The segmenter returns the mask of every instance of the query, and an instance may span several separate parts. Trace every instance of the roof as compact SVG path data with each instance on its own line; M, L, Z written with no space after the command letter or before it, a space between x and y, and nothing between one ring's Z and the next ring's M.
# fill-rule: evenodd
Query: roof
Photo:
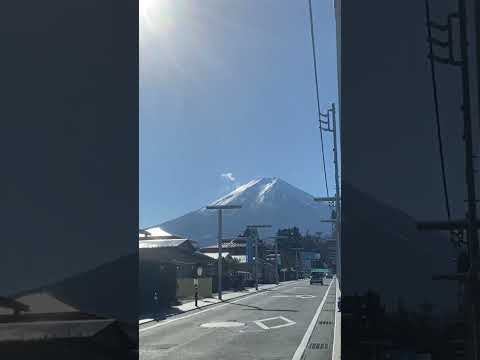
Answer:
M231 255L228 252L222 252L222 258L228 257L229 255L232 256L230 257L237 260L241 263L246 263L247 261L246 255ZM213 259L218 259L218 252L214 252L212 253L206 253L202 254L205 255Z
M33 294L29 294L18 298L17 300L29 306L29 313L53 313L78 312L79 310L61 301L57 298L50 294L46 293L35 293Z
M11 322L0 324L0 342L36 340L40 340L44 341L49 340L60 339L64 340L68 338L88 338L95 335L116 321L113 319L91 319L69 320L60 320L56 320Z
M162 248L177 247L185 243L189 242L189 240L185 239L156 239L152 240L140 240L139 243L139 248Z
M157 238L172 239L180 239L183 237L176 235L174 235L157 226L145 229L139 231L139 236L140 238L151 237Z
M241 263L246 263L247 261L247 256L245 255L231 255L232 258L237 260Z
M213 259L218 259L218 252L213 252L211 253L207 253L203 254ZM228 256L230 254L227 252L222 252L222 258L224 258Z
M214 262L213 259L205 254L195 251L194 247L191 245L191 241L186 239L174 239L172 240L143 240L139 241L140 250L139 248L140 262L145 262L176 263L176 262L183 263L208 262Z
M246 244L241 242L229 241L230 242L226 242L222 243L222 249L244 248L246 247ZM211 250L218 251L218 244L213 244L215 245L212 245L204 247L201 248L201 251L206 251Z
M321 273L325 273L330 271L327 269L312 268L311 271L313 273L319 272Z

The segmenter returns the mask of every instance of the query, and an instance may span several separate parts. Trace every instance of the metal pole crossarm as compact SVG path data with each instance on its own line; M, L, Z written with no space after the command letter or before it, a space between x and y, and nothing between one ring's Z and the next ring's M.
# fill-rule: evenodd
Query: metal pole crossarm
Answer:
M247 228L270 228L273 226L271 225L247 225Z
M335 202L337 200L336 197L316 197L312 200L319 202Z
M428 58L436 61L443 64L458 66L462 66L464 63L463 61L459 61L450 59L451 58L446 58L434 55L433 56L429 55L427 55Z
M427 2L427 25L429 28L429 34L426 40L431 44L443 48L448 48L449 53L449 57L447 58L434 55L433 53L428 55L428 58L434 61L444 64L458 66L462 66L464 62L455 60L454 56L453 45L454 42L453 37L453 28L452 19L460 17L458 13L452 13L448 15L448 19L447 24L443 25L434 22L429 20L430 18L429 8ZM448 41L443 41L433 37L431 34L430 28L434 28L441 31L448 31Z
M447 41L442 41L437 39L433 37L428 37L428 41L429 41L433 44L440 47L445 48L449 47L449 42Z
M229 209L238 209L242 207L241 205L208 205L210 206L206 206L206 209L212 210Z
M424 222L418 222L416 228L419 230L429 230L433 231L438 230L463 230L467 228L467 222L464 220L453 220L451 221L446 221ZM480 221L477 220L476 225L475 225L477 229L480 228Z
M338 221L335 219L327 219L325 220L320 220L321 222L330 223L335 223Z
M466 279L467 275L466 273L456 273L458 274L442 275L436 275L431 278L434 280L454 280L461 281Z
M436 29L440 31L445 31L449 30L449 25L447 24L441 24L434 21L427 21L427 26L429 26Z

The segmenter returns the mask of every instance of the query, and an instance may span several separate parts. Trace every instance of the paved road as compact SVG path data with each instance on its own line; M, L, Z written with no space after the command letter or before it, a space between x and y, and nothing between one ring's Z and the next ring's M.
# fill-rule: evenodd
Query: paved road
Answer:
M145 360L155 359L236 360L271 359L269 360L299 359L302 351L298 350L299 346L309 348L305 334L313 331L312 340L325 332L324 339L330 339L330 335L333 331L333 324L321 326L311 322L317 313L319 320L325 316L319 311L322 307L328 310L329 299L336 294L333 286L309 285L308 281L301 280L278 288L257 293L240 299L175 316L161 322L144 324L140 328L140 359ZM331 358L331 343L327 349L317 349L320 358ZM328 298L327 291L330 287Z

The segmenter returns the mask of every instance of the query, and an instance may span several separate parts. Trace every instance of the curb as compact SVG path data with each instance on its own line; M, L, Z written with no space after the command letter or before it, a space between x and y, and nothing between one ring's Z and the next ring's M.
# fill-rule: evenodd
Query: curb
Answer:
M287 283L289 284L284 284L280 283L277 285L268 289L260 289L260 290L245 294L236 297L231 299L225 300L209 304L199 307L184 311L180 314L182 314L209 307L211 306L229 302L235 300L248 296L270 290L271 289L275 289L284 286L288 285L292 282ZM140 324L139 323L139 327L143 326L143 325L152 323L153 322L158 322L157 320L153 319ZM180 313L178 314L174 314L171 316L179 315Z

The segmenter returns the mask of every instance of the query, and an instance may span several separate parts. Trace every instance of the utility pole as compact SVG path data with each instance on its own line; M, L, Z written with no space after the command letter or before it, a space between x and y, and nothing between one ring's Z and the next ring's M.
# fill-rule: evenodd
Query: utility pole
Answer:
M258 237L259 239L258 232L255 237L255 254L254 273L255 285L255 289L258 290ZM269 228L273 227L271 226L273 225L248 225L247 228L250 229Z
M295 258L296 276L296 280L298 280L299 276L298 277L299 261L298 262L299 255L298 257L299 251L304 250L303 248L292 248L290 249L295 251Z
M336 112L335 102L331 106L325 114L320 112L320 116L327 119L325 120L320 119L320 131L332 132L333 138L334 172L336 193L334 197L326 197L314 198L315 201L326 201L335 204L335 219L331 219L335 222L336 253L336 273L338 280L340 286L341 282L341 205L340 190L339 169L337 137Z
M479 360L479 339L478 298L478 277L479 273L478 240L478 225L476 203L474 168L473 160L474 158L473 147L469 77L466 0L458 0L457 12L449 14L447 24L443 25L430 20L429 1L425 0L428 31L428 40L430 44L430 52L429 57L432 62L432 71L434 62L461 67L462 91L463 102L461 109L463 114L464 128L463 138L465 146L465 178L467 194L467 209L465 221L453 221L430 223L418 223L417 228L421 230L450 230L451 234L459 238L457 244L463 244L463 233L466 233L466 244L468 252L468 266L465 272L448 275L437 276L433 279L457 280L464 284L464 311L466 331L466 344L467 358L473 360ZM460 60L454 59L453 42L453 28L452 21L456 17L459 21ZM432 37L431 28L448 33L448 41L441 41ZM448 49L449 57L436 56L433 52L433 44Z
M337 143L337 135L336 116L336 112L335 103L332 103L331 111L332 115L333 128L332 132L333 132L334 147L333 151L334 155L335 175L335 181L336 191L335 198L336 220L335 229L337 244L337 275L340 284L341 274L341 227L340 220L341 208L340 191L338 158Z
M480 115L480 3L479 1L475 1L475 26L476 52L477 82L477 103L478 101L477 108L477 115ZM476 119L478 120L480 126L480 119Z
M318 84L317 67L316 57L315 40L313 28L313 20L311 0L308 1L309 7L310 28L312 47L313 61L315 78L316 98L316 102L320 126L320 137L322 149L323 166L326 189L326 195L329 196L327 177L325 164L325 160L323 144L323 131L333 132L334 144L333 152L334 152L335 175L336 187L336 202L337 221L336 232L337 260L336 258L337 275L339 286L341 283L341 259L340 252L341 254L340 231L340 190L338 170L337 141L336 115L335 104L327 111L327 114L323 114L320 110L320 105ZM333 128L330 125L330 114L332 114ZM322 120L322 118L327 118L327 121Z
M474 156L473 151L473 147L469 82L468 50L467 29L466 4L465 0L459 0L458 5L458 10L460 21L460 43L461 55L463 62L462 66L463 104L462 108L463 112L464 122L465 159L468 209L467 214L467 239L470 261L470 270L468 274L466 293L468 299L466 313L471 316L469 343L471 347L470 351L473 360L479 360L478 327L478 305L475 300L476 287L478 289L478 229L476 225L477 217L474 168L473 162Z
M275 245L275 280L277 286L279 284L278 269L278 238L276 238L274 239Z
M205 208L211 210L218 210L218 299L222 301L222 236L223 238L222 231L222 210L231 209L238 209L242 207L239 205L212 205Z
M278 261L279 254L278 251L278 240L282 239L286 239L289 237L287 236L282 236L278 235L280 236L273 236L272 239L274 239L275 250L275 277L276 283L278 286L279 282L278 267L279 266Z

